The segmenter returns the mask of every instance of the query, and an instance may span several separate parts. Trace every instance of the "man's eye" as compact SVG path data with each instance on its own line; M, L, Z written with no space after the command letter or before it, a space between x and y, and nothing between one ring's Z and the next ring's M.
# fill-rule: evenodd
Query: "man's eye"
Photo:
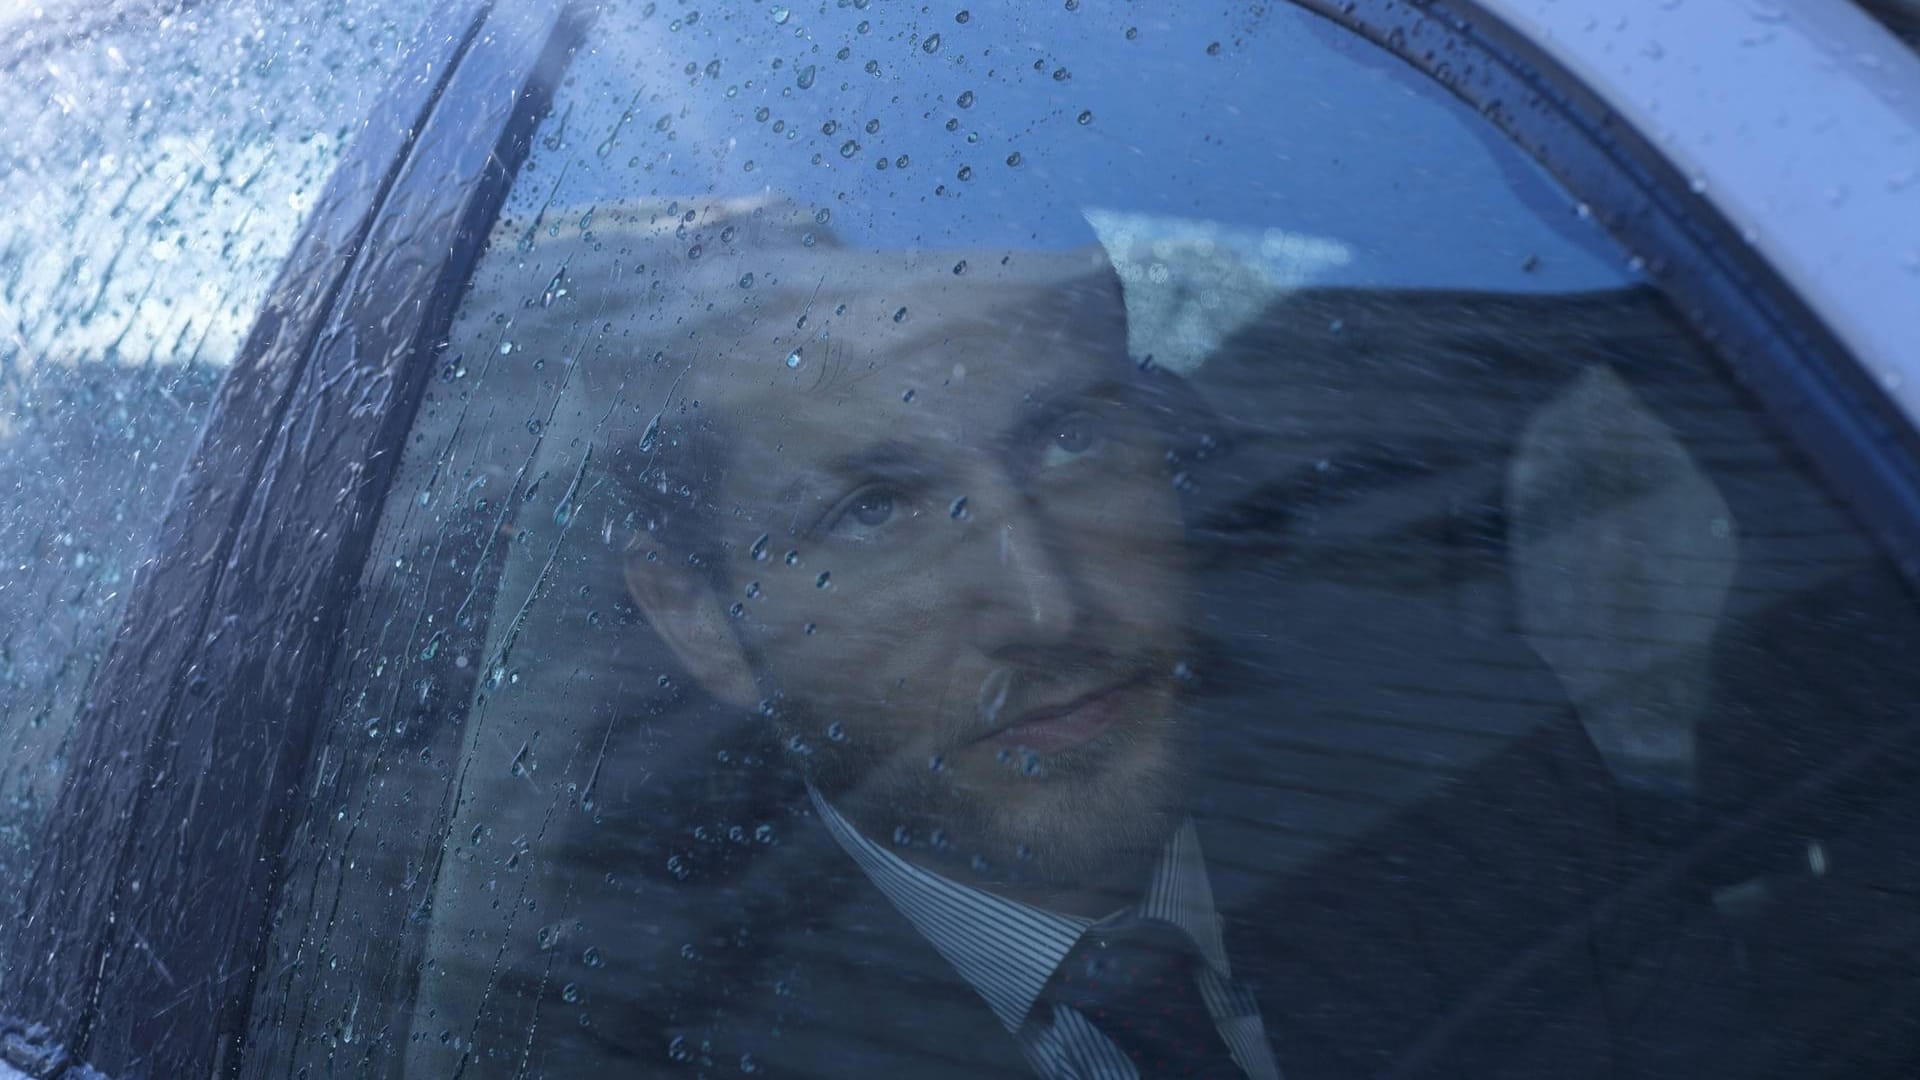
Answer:
M1042 456L1041 467L1050 467L1064 464L1100 448L1105 441L1105 437L1096 418L1086 413L1074 413L1050 425Z
M848 507L847 518L863 526L871 527L883 524L894 515L894 503L892 495L883 491L866 493L856 497L855 501Z
M867 489L851 496L831 518L828 525L830 531L841 534L862 535L892 523L900 514L902 510L894 491L877 487Z

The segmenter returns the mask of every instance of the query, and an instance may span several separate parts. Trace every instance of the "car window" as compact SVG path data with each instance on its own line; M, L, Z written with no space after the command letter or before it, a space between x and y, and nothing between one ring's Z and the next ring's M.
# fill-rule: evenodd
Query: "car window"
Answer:
M1914 1058L1911 784L1920 617L1913 593L1645 268L1480 115L1392 57L1301 9L982 3L938 9L847 0L811 5L607 4L554 100L441 349L363 577L253 1018L252 1076L338 1065L403 1077L771 1072L798 1075L1359 1075L1391 1064L1402 1075L1901 1075Z
M94 33L65 9L8 22L14 106L0 123L0 410L0 487L9 510L0 523L0 797L0 918L10 922L34 856L34 841L68 765L68 736L79 697L113 634L176 474L308 207L405 42L417 32L424 4L347 2L301 6L229 2L133 15Z
M1920 48L1920 4L1912 0L1858 0L1860 8L1881 23L1904 43L1912 47Z

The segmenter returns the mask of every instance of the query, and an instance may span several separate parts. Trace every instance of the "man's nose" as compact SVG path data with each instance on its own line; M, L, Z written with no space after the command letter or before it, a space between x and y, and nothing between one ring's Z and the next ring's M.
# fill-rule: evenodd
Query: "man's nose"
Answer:
M1010 483L997 483L969 494L959 516L966 535L955 555L956 588L986 652L1029 645L1049 645L1064 642L1077 626L1077 601L1059 537L1054 536L1042 509Z

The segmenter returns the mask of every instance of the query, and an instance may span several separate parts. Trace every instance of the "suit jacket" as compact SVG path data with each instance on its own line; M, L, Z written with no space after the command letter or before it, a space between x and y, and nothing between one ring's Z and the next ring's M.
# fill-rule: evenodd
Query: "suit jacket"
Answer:
M1649 973L1641 958L1687 948L1689 920L1669 904L1609 915L1602 901L1634 868L1611 785L1579 728L1565 714L1335 853L1290 866L1280 845L1248 842L1246 807L1218 794L1197 799L1191 814L1203 841L1234 976L1254 990L1280 1069L1292 1080L1363 1076L1545 1077L1699 1075L1680 1048L1717 1044L1702 1027L1728 1017L1720 986L1677 990L1668 966ZM558 916L566 941L525 951L488 940L475 953L475 978L429 991L426 1011L476 1021L474 1041L439 1042L416 1020L411 1076L543 1076L654 1075L687 1066L720 1075L980 1077L1030 1075L1016 1044L980 998L861 875L799 798L749 868L712 887L678 881L589 898L595 868L572 876L573 905ZM1707 962L1727 970L1717 937L1703 936L1680 974L1693 981ZM581 942L598 943L589 962Z

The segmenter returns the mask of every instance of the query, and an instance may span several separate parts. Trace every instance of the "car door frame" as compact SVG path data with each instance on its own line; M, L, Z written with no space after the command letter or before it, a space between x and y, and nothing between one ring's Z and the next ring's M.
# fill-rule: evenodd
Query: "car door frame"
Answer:
M88 692L72 763L30 891L33 917L5 940L7 964L31 980L0 995L0 1012L23 1016L0 1060L49 1077L82 1060L110 1075L237 1075L287 837L304 809L302 791L349 605L413 417L463 286L591 10L561 0L447 0L330 182L218 396L203 436L170 501L154 557L136 582L122 629ZM1895 551L1920 551L1920 445L1901 405L1848 355L1833 327L1788 284L1779 253L1756 250L1711 199L1700 199L1668 157L1607 103L1611 88L1583 84L1516 3L1294 0L1405 60L1469 103L1555 175L1637 257L1699 334L1719 347L1878 536ZM1572 6L1604 16L1611 6L1592 0Z
M0 1003L0 1061L40 1078L89 1068L110 1075L236 1075L280 868L350 601L440 338L580 25L560 0L442 0L331 176L219 390L197 445L170 496L160 531L76 721L70 767L50 815L27 894L28 917L5 936L6 992Z

